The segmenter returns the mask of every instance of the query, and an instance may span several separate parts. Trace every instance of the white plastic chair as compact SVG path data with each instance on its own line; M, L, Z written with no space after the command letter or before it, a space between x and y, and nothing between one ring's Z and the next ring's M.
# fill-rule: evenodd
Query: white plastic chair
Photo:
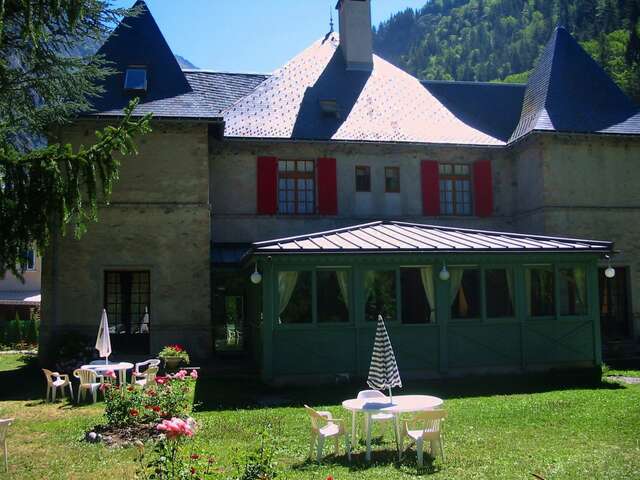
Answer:
M8 452L7 443L6 439L9 427L10 427L15 419L11 418L9 419L0 419L0 442L3 446L4 454L4 460L5 472L8 472Z
M444 441L442 433L442 427L447 414L446 410L434 410L417 413L415 417L413 423L418 424L420 428L412 429L409 426L409 422L405 422L403 435L401 441L401 452L403 449L403 440L405 436L408 436L411 442L416 444L417 458L418 467L423 467L423 450L425 441L430 441L430 454L435 457L437 449L441 455L443 462L445 461L444 448Z
M73 376L79 380L80 382L78 389L78 394L77 403L78 403L85 398L87 391L91 392L94 404L97 400L97 397L100 385L102 384L103 377L98 376L95 371L86 369L77 369L73 372Z
M64 396L64 388L68 387L71 400L74 398L72 385L68 375L50 371L47 369L42 369L47 382L46 402L55 402L56 398L57 390L60 389L61 396Z
M162 361L158 359L150 359L143 362L136 363L134 369L133 373L133 377L144 376L145 372L139 369L146 367L147 369L150 367L159 367Z
M143 373L139 373L134 376L134 384L143 387L150 383L154 381L158 372L159 368L158 366L151 366Z
M333 419L331 412L317 411L305 404L305 409L310 417L311 423L311 431L310 458L313 458L314 450L314 445L316 448L317 461L321 462L325 439L335 437L335 450L336 456L339 452L339 440L340 436L344 436L346 443L346 449L349 461L351 461L351 447L348 434L341 419Z
M371 421L385 421L394 420L395 416L390 413L384 413L380 412L375 414L369 415L365 415L364 426L364 431L366 435L367 435L371 426ZM389 398L381 392L377 390L365 390L359 392L357 398L361 400L377 400L381 403L385 403L389 402Z

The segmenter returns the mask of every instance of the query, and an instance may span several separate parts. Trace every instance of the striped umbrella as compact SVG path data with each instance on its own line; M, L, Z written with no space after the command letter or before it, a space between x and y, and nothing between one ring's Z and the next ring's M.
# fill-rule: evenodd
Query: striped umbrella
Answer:
M402 382L399 373L393 350L384 322L383 317L379 315L369 374L367 383L371 388L379 390L388 389L391 400L392 402L392 394L391 389L394 387L402 387Z

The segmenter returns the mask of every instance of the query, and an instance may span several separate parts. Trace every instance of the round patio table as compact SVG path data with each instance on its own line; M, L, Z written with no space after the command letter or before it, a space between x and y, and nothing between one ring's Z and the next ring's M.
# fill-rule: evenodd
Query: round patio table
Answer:
M370 424L372 415L380 413L391 413L394 417L394 431L398 455L400 458L400 434L398 418L400 414L432 410L444 404L443 400L435 396L421 395L399 395L387 400L375 398L361 399L353 399L345 400L342 404L343 408L352 412L352 446L356 441L356 416L358 412L366 414L367 430L366 444L367 448L366 457L367 462L371 460L371 431Z
M119 381L119 385L126 385L127 381L126 374L128 370L132 370L134 366L132 363L126 362L116 362L118 363L98 364L92 364L84 365L80 368L94 371L98 374L104 373L108 371L113 371L118 373Z

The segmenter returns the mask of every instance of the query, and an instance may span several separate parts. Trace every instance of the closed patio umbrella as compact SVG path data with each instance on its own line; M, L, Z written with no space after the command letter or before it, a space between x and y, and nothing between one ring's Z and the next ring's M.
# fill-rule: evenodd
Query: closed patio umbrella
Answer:
M107 314L105 309L103 309L100 325L96 342L95 347L97 351L98 350L100 358L105 357L105 364L108 364L108 357L112 352L110 339L110 335L108 323Z
M388 389L391 402L393 400L391 388L395 387L402 387L402 382L399 373L394 353L384 322L383 317L379 314L370 368L367 384L373 389L382 390Z

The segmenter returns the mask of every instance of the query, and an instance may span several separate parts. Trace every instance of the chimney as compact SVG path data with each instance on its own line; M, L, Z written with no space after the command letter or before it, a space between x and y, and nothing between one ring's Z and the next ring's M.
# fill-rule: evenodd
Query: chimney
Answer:
M373 58L371 18L371 0L339 0L336 8L339 12L340 45L346 62L347 70L366 71L372 71L373 67Z

